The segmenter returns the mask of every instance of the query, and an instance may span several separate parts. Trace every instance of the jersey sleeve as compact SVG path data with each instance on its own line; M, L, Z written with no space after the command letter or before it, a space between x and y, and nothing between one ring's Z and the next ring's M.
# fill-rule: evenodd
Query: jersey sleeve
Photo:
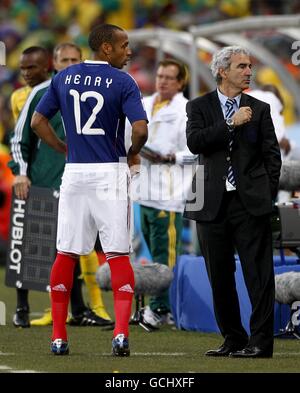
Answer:
M123 100L122 107L123 111L131 124L136 121L140 120L144 120L148 122L146 112L142 100L142 96L137 84L133 78L127 74L126 75L127 77L123 87Z
M34 150L33 146L36 146L37 138L33 131L31 127L31 119L35 108L39 99L38 95L30 95L23 108L21 112L15 127L10 143L12 160L8 164L12 171L16 175L28 175L28 166L31 160L31 156Z
M36 108L35 111L41 114L47 118L48 119L50 119L58 112L59 108L59 101L56 90L57 90L58 80L57 81L58 76L57 74L52 80L46 92L43 96Z

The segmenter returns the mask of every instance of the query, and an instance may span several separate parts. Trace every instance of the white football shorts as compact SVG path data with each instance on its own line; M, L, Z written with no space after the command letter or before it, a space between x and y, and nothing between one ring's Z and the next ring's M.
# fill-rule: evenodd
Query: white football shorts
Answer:
M104 252L128 253L130 245L130 203L129 199L130 173L127 163L99 163L95 164L66 164L61 185L58 212L57 245L57 250L80 255L86 255L93 251L98 231L102 247Z

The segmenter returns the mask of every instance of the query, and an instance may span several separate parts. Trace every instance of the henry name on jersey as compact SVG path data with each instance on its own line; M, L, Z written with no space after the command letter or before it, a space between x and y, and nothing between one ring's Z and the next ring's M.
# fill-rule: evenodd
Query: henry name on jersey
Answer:
M81 84L85 86L101 86L101 84L105 83L107 88L109 88L113 81L112 78L105 78L105 82L104 79L102 82L102 77L98 76L85 75L83 79L80 74L71 75L73 74L67 74L65 78L64 84L73 84L77 85Z

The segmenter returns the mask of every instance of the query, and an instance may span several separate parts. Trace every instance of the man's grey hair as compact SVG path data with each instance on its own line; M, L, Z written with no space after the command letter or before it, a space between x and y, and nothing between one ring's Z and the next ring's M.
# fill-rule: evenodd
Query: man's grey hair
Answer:
M214 54L213 57L211 64L211 70L213 75L217 82L217 85L221 83L222 79L219 73L219 69L222 68L225 70L229 68L231 63L231 56L237 54L244 54L248 56L250 56L250 52L246 49L242 47L238 46L227 46L222 49Z

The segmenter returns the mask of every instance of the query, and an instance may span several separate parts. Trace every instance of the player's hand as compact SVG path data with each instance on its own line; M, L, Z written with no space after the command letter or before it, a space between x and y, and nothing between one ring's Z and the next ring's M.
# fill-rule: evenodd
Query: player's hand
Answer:
M28 196L29 188L31 186L31 182L27 176L23 175L17 175L14 180L13 185L14 190L17 197L17 198L25 200Z
M252 109L249 107L242 107L238 109L238 110L232 117L232 118L234 122L234 127L242 125L250 121L252 117Z
M140 172L140 168L141 158L139 154L132 154L129 149L129 151L127 157L127 161L130 171L132 177Z

